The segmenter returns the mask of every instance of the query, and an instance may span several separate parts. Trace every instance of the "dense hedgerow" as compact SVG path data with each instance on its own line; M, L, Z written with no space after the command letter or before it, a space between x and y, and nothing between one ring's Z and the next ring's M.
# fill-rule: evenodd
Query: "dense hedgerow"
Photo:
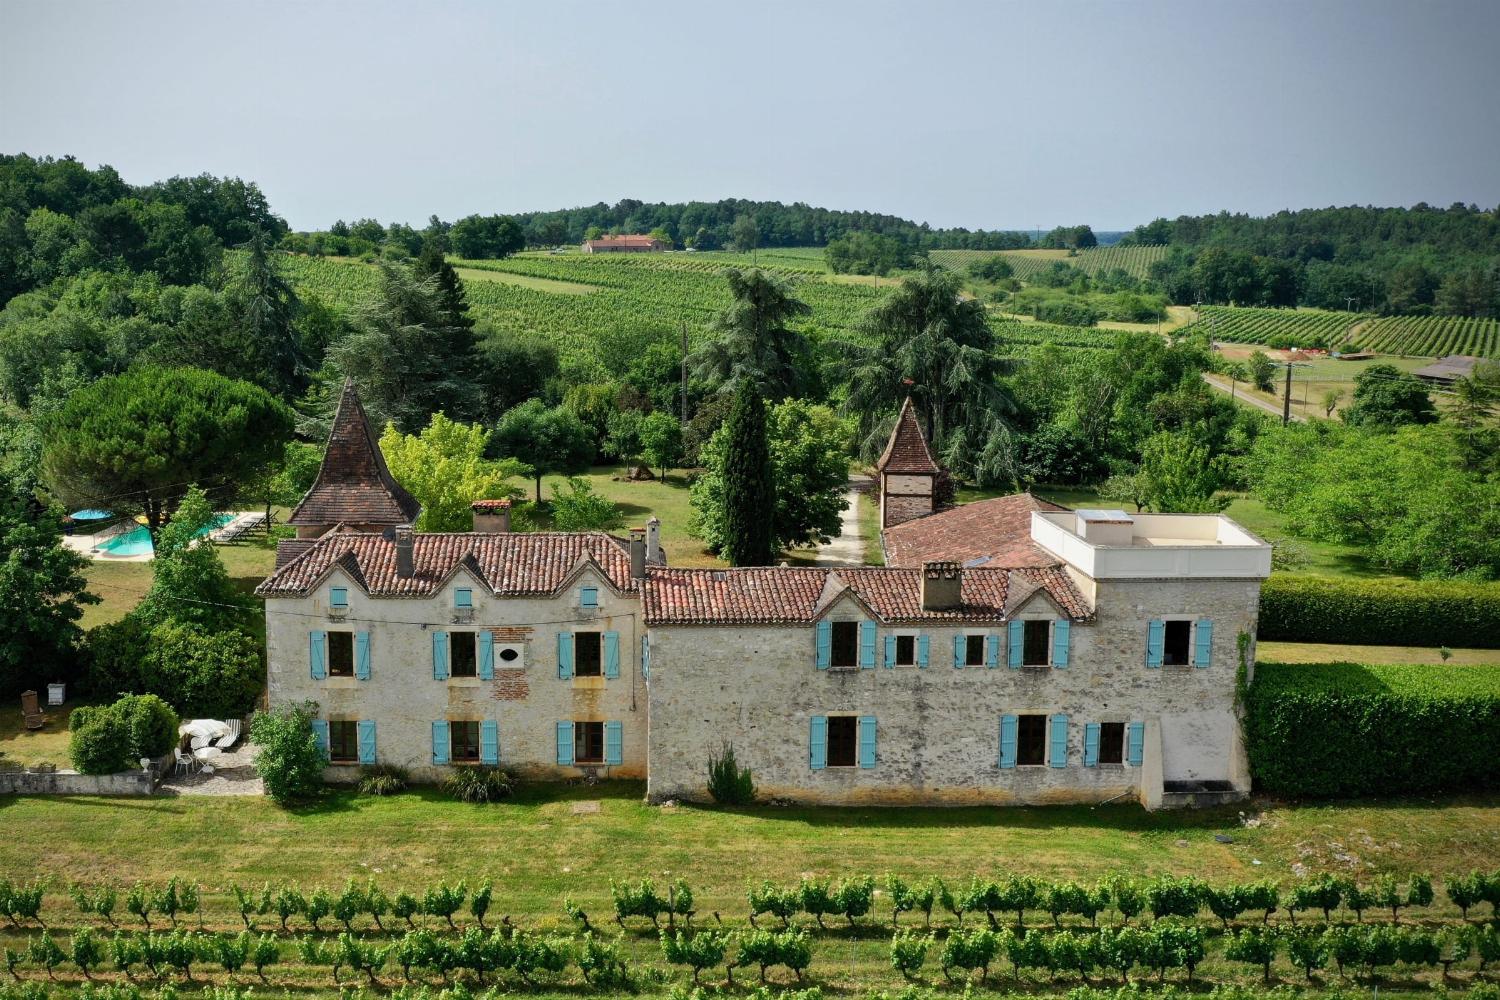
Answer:
M1261 588L1258 635L1260 640L1443 647L1500 648L1500 585L1444 581L1350 580L1272 575Z
M1271 793L1304 796L1388 796L1454 789L1472 791L1500 787L1500 771L1493 766L1495 747L1500 744L1500 668L1475 666L1317 664L1261 664L1249 689L1246 731L1252 773L1258 785Z

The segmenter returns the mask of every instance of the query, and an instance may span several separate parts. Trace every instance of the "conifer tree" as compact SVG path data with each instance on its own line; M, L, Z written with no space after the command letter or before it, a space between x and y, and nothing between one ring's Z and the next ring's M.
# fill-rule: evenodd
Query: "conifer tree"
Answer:
M430 236L424 239L421 252L415 263L414 271L421 278L436 278L440 308L448 326L470 330L475 324L469 314L466 296L462 282L453 266L446 261L439 241Z
M762 566L771 564L774 556L772 519L775 508L775 492L768 445L765 405L756 388L747 381L742 382L727 420L729 453L725 479L725 514L726 536L724 555L733 566Z

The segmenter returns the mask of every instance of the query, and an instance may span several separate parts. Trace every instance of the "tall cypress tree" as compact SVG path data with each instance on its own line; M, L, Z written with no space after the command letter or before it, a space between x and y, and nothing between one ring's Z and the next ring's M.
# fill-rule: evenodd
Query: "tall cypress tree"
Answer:
M470 317L463 284L455 269L446 261L439 240L430 235L425 238L421 252L414 264L414 272L421 278L435 277L442 311L448 326L466 330L474 327L474 320Z
M774 560L773 522L775 507L775 489L770 458L764 402L750 380L742 380L727 421L728 452L724 489L726 543L722 552L733 566L770 566Z

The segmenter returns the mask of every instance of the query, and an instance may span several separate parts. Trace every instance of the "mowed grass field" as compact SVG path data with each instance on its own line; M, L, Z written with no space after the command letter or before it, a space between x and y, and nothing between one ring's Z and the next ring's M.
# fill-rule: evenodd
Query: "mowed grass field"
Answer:
M1135 805L1033 809L865 809L653 807L641 804L641 785L609 782L598 786L532 786L514 801L484 806L458 804L427 792L372 799L340 792L313 806L285 812L260 798L101 799L97 798L0 798L7 835L0 847L0 870L49 880L44 916L60 939L82 921L65 892L70 882L159 885L173 874L202 884L205 926L226 933L241 929L228 887L290 884L339 890L346 879L374 880L390 893L459 880L494 879L491 925L503 916L524 929L574 931L562 902L571 898L607 938L615 935L608 883L650 877L661 887L680 877L693 888L699 926L745 928L747 883L896 872L915 881L934 874L953 884L1022 872L1050 879L1191 874L1216 882L1271 878L1288 884L1305 875L1331 870L1368 881L1380 873L1445 872L1500 866L1500 801L1489 798L1297 807L1265 803L1218 810L1148 814ZM852 929L835 919L821 932L804 915L798 923L814 930L809 980L833 995L860 997L905 985L888 961L890 902L878 889L873 911ZM619 939L644 996L662 996L689 979L686 970L667 967L651 925L636 919ZM333 995L329 969L300 964L291 936L281 937L281 963L269 969L272 987L309 995ZM1027 993L1061 993L1080 981L1075 974L1052 979L1034 970L1018 981L1001 959L980 995L1018 987ZM1254 985L1261 970L1226 960L1213 940L1197 979ZM1381 994L1402 997L1430 992L1436 971L1388 970ZM944 981L933 951L917 985L958 997L963 987ZM1403 916L1405 923L1458 920L1440 893L1435 906ZM574 997L587 991L571 967L561 981L531 994ZM193 970L196 983L224 983L228 978L206 961ZM0 943L15 949L37 932L0 928ZM1472 959L1457 970L1450 986L1477 980ZM1283 957L1274 971L1278 980L1302 981ZM754 970L741 970L733 996L754 986ZM393 964L381 974L382 990L402 981ZM1028 912L1028 927L1048 926L1045 913ZM941 935L954 921L944 912L933 917ZM81 984L79 973L65 965L58 979ZM793 985L785 970L776 970L773 985ZM259 929L275 929L275 915L257 918ZM705 982L722 982L721 969L705 972ZM293 918L294 935L305 933L305 920ZM367 918L359 918L359 930L374 935Z

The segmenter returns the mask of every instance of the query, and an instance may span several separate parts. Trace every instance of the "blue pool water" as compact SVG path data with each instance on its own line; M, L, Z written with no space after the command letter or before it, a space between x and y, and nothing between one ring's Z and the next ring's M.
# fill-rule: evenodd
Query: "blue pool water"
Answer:
M148 529L139 525L128 531L117 534L100 543L97 547L104 554L120 557L127 556L152 555L154 550ZM196 533L200 537L232 521L236 515L228 513L214 515L211 523Z

